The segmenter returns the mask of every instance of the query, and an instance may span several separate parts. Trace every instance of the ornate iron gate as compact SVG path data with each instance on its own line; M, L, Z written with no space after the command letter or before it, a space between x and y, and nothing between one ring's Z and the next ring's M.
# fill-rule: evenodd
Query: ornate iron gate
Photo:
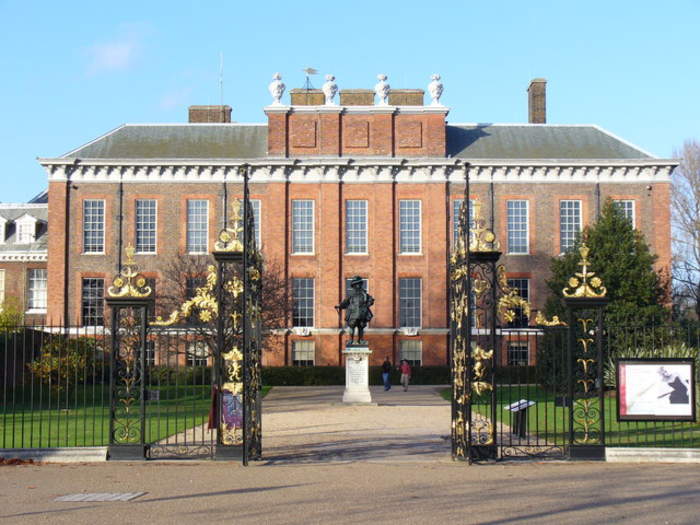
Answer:
M261 457L261 332L262 258L255 245L254 220L248 189L248 166L240 168L244 181L244 199L232 201L230 221L220 233L213 254L217 264L209 267L205 284L197 289L194 297L184 302L165 320L158 318L149 324L147 319L152 290L132 262L133 249L128 249L126 266L120 271L108 293L107 304L112 307L112 349L110 421L110 454L113 458L134 459L149 457L212 457L222 459L242 458L243 464ZM180 379L179 368L183 355L198 367L199 376ZM187 323L193 317L204 325L195 330ZM185 401L192 408L180 410ZM156 363L167 369L157 370ZM216 329L210 328L215 319Z
M568 341L573 337L570 329L562 329L558 320L548 321L540 315L537 319L538 327L516 328L510 327L518 311L530 318L530 304L508 285L505 267L498 264L501 254L498 241L479 214L479 204L472 204L469 198L468 166L465 166L465 194L458 222L458 235L450 260L450 306L452 393L452 459L469 461L519 456L562 456L574 445L573 422L593 417L594 411L591 402L577 400L574 410L572 383L583 384L573 369L571 354L567 355ZM526 361L523 366L510 366L509 346L514 343L539 348L545 346L551 349L552 361L533 370ZM586 373L600 373L589 358L583 362Z

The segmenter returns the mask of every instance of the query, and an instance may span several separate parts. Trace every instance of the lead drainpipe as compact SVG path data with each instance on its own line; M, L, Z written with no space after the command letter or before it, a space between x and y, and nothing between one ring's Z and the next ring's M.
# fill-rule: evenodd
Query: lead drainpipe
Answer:
M338 215L339 219L338 226L338 233L339 237L338 248L338 281L339 286L338 295L338 300L337 304L341 303L344 297L343 256L343 178L343 167L339 167L338 173L339 177L338 184ZM342 366L342 343L343 335L342 310L338 309L337 315L338 337L338 366Z
M124 194L123 187L123 172L120 171L119 194L118 228L118 241L117 264L116 270L118 274L121 270L122 265L123 233L123 198Z
M600 203L601 196L600 187L600 183L596 181L595 190L595 195L596 211L595 209L596 214L596 218L600 217L601 208Z
M64 224L65 235L64 256L64 277L63 304L64 308L63 315L64 326L67 328L69 324L69 305L68 301L69 291L69 273L70 251L70 202L71 176L81 162L79 158L76 158L66 171L65 201Z

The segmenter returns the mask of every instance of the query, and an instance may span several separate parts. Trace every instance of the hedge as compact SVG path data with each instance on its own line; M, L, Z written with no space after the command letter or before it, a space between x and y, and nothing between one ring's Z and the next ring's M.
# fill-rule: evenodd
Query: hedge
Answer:
M309 367L283 366L281 367L262 367L262 384L268 386L312 386L345 385L345 368L337 366L315 366ZM150 366L148 375L149 385L205 385L211 382L211 367L182 367ZM432 366L412 367L411 383L419 385L437 385L450 384L450 368L444 365ZM536 382L535 367L499 367L496 372L498 384L523 384ZM381 366L369 366L369 380L371 385L382 385ZM394 368L391 374L391 383L398 386L401 374Z
M345 385L345 368L337 366L289 367L262 367L262 381L264 385L275 386L308 386ZM450 384L450 368L444 365L439 366L433 366L413 367L411 383L419 385L433 385ZM499 367L496 373L498 383L507 384L523 384L535 382L536 376L535 367ZM369 381L371 385L382 385L381 366L369 366ZM400 377L398 370L393 369L391 376L391 384L399 385Z

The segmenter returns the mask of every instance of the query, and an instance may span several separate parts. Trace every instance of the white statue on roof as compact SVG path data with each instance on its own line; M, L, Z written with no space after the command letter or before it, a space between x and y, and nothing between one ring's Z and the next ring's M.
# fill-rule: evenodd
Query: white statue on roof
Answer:
M322 86L322 90L325 96L325 105L337 105L333 100L338 90L338 87L335 81L335 77L331 74L327 74L325 77L326 81Z
M431 77L431 81L428 86L428 90L430 94L432 100L431 105L436 106L440 106L440 99L443 92L443 85L441 81L441 76L438 74L433 74Z
M273 81L269 84L268 88L271 95L272 95L273 101L272 105L275 106L281 105L281 98L286 88L285 84L281 80L282 76L278 72L273 75Z
M381 105L385 106L388 105L388 95L390 90L390 86L388 82L386 82L387 78L388 78L386 74L380 74L376 77L380 80L375 86L375 93L378 97L379 101L377 105Z

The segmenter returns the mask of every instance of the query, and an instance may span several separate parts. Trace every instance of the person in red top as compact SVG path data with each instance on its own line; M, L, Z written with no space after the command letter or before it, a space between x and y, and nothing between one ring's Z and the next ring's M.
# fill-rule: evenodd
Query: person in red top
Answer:
M411 368L409 364L406 360L401 360L400 364L399 369L401 373L401 377L400 382L406 392L407 390L411 375Z

